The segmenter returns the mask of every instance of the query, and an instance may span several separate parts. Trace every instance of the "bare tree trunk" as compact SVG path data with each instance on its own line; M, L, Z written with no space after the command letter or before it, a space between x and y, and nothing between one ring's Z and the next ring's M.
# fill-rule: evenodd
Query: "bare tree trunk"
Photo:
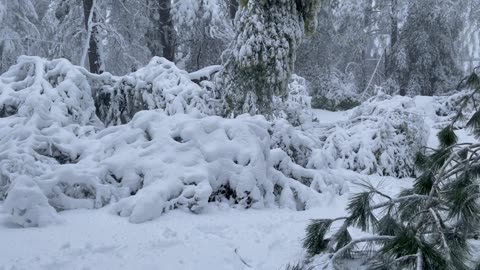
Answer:
M101 56L101 49L99 33L99 27L94 24L98 22L96 11L94 5L94 0L83 0L84 18L85 27L87 31L88 38L88 49L89 69L91 73L101 74L104 71L103 68Z
M159 11L159 20L160 40L162 47L162 56L167 59L173 62L175 59L176 33L173 24L171 13L171 0L158 0L159 6L158 13Z

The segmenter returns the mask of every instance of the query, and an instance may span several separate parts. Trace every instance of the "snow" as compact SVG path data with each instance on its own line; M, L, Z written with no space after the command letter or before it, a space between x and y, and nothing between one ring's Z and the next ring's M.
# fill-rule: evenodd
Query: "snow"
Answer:
M23 57L8 72L0 76L0 189L0 237L5 245L0 245L0 269L159 269L205 269L213 266L217 269L282 269L286 264L299 262L305 255L301 245L305 228L310 219L336 217L343 213L349 194L358 190L353 182L368 180L392 195L411 185L411 179L407 178L413 157L407 155L427 143L433 147L436 142L433 134L452 116L448 97L394 97L380 95L347 112L311 111L304 80L295 76L289 86L290 95L284 107L279 108L278 118L268 121L262 116L241 115L233 120L210 115L211 94L206 86L193 83L188 74L162 58L154 58L146 68L122 77L90 74L62 59L50 61L35 57ZM459 130L460 140L472 139L468 132ZM119 110L127 99L129 112ZM383 175L395 175L403 178L384 177Z
M305 254L302 244L305 228L311 219L336 217L342 215L350 193L346 192L342 195L328 196L318 205L304 211L296 211L286 208L248 209L231 208L226 201L217 205L208 204L200 215L186 210L170 211L160 218L140 224L132 224L126 219L113 214L116 210L116 204L95 210L75 210L59 212L63 223L47 227L23 229L10 222L7 214L0 215L0 238L9 245L1 249L0 264L6 269L13 267L19 269L156 269L160 266L164 269L176 269L181 270L214 268L221 270L235 270L254 269L259 270L282 269L289 263L297 263ZM390 177L368 176L352 173L358 179L367 179L377 185L381 185L388 194L395 194L412 184L410 179L399 180ZM345 119L345 112L325 113L316 111L318 119ZM358 187L351 185L346 190L352 192L358 191ZM354 236L359 235L355 230Z
M22 57L8 72L0 76L1 87L0 100L0 134L4 134L0 148L0 169L1 198L6 197L5 211L10 214L10 221L23 226L40 226L56 222L58 216L52 207L59 211L83 208L92 209L114 204L113 212L128 219L135 224L155 219L172 209L186 209L199 214L210 203L226 203L239 208L261 208L277 206L299 210L311 208L327 198L347 192L345 179L350 177L347 171L320 171L305 167L308 150L303 148L304 140L287 121L278 120L273 125L262 116L241 115L234 119L229 119L208 115L209 110L205 108L210 93L188 79L188 74L163 58L153 58L148 66L124 77L116 77L109 74L95 75L72 65L65 59L49 61L36 57ZM293 110L300 110L301 104L309 102L300 95L290 103L296 105ZM300 151L298 158L291 152L292 146ZM32 202L23 202L24 197L32 197Z
M414 176L414 163L415 155L426 144L429 134L429 130L425 125L424 117L412 98L379 94L353 109L346 112L340 112L334 118L330 112L326 116L326 121L306 131L319 138L321 147L313 150L312 156L309 160L309 166L318 169L332 168L330 169L341 168L351 170L364 174L374 174L401 177L409 177ZM333 119L346 119L342 121L333 122ZM324 115L317 115L317 119L322 119Z
M311 219L323 217L335 217L344 212L347 194L329 201L322 207L317 207L304 211L297 211L275 208L271 209L249 210L233 209L227 206L209 206L200 216L187 211L173 211L166 214L160 219L140 224L131 224L125 219L111 214L110 207L94 210L75 210L63 212L61 216L65 223L44 228L32 228L26 229L16 228L0 215L0 239L9 245L1 247L0 265L7 269L14 267L19 270L28 269L119 269L174 269L178 270L214 268L220 270L238 270L253 269L260 270L283 269L287 263L297 263L305 254L301 245L305 228ZM389 194L397 192L402 187L407 187L410 181L396 182L394 178L372 177L375 183L383 183ZM242 259L247 263L250 267L242 263Z

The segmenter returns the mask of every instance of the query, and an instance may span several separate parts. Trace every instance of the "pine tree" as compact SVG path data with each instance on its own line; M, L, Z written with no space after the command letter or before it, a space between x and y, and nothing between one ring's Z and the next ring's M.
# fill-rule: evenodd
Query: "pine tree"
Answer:
M392 50L390 69L391 75L398 81L402 95L431 95L451 90L455 86L450 83L456 81L460 74L457 53L454 45L463 27L462 16L462 1L447 1L427 0L421 1L409 0L407 11L406 20L400 31L399 38Z
M313 220L308 227L304 245L311 257L322 253L329 255L327 266L333 267L338 259L352 256L358 244L365 243L371 269L445 269L471 269L472 259L471 249L468 239L475 235L480 224L480 186L477 182L480 178L480 143L458 143L453 124L464 119L462 111L467 104L473 102L480 90L480 79L475 72L461 83L473 91L463 99L457 115L450 124L438 133L440 144L439 148L427 153L420 153L417 157L417 165L422 174L416 179L412 188L404 190L396 197L388 196L369 183L360 183L364 191L353 195L347 205L348 215L334 219ZM480 139L480 111L476 111L466 125ZM353 240L349 231L353 226L373 235ZM341 222L339 229L333 230L333 224Z
M236 35L228 50L224 54L224 68L218 76L217 86L221 91L224 107L223 115L235 116L243 113L272 115L273 96L277 96L285 99L288 93L287 88L288 81L293 71L297 47L305 30L312 33L316 23L316 13L320 4L319 0L310 1L302 0L273 0L269 1L261 0L241 0L235 22Z

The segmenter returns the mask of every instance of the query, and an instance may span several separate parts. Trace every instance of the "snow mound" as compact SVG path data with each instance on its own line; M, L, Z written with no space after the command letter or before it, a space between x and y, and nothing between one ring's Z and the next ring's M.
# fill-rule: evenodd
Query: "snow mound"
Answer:
M142 68L135 72L124 76L119 77L109 74L95 75L88 73L88 77L94 94L95 103L98 117L108 126L128 123L138 111L146 110L161 109L169 115L183 113L200 112L209 115L213 114L215 102L206 87L202 87L191 80L195 76L177 68L174 63L169 61L164 58L154 57L147 66ZM198 76L203 75L199 73Z
M317 169L328 168L342 168L366 174L375 174L385 176L410 177L415 174L414 160L416 153L426 145L430 131L425 124L423 115L415 106L413 99L399 96L392 97L384 94L380 94L370 99L351 111L351 115L347 121L326 125L321 125L312 130L317 134L321 134L321 148L313 150L309 166Z
M60 222L60 218L57 215L55 210L48 202L48 200L36 183L27 177L23 176L17 179L9 192L9 195L3 205L3 210L10 214L10 221L24 227L28 227L45 226L54 223Z
M21 57L16 65L0 77L0 200L5 200L3 207L10 215L13 222L22 226L41 226L58 221L54 208L58 211L81 208L99 208L115 202L114 212L136 223L153 219L172 209L183 208L199 213L209 203L215 202L242 208L257 208L277 206L303 210L319 203L322 197L345 193L347 187L344 172L318 171L300 166L308 163L280 149L282 145L299 145L299 136L285 120L279 127L276 135L272 137L273 125L262 117L245 115L230 119L207 115L211 107L208 91L189 80L188 74L162 58L154 58L148 67L126 76L114 77L109 74L93 75L63 59L49 61L35 57ZM281 143L289 137L289 143ZM284 131L292 134L278 134Z

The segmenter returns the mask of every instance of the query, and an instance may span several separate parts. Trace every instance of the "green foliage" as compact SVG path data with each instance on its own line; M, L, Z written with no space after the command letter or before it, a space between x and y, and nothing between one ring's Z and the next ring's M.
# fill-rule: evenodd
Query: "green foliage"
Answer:
M389 214L386 214L379 220L376 226L378 228L376 232L379 235L396 235L397 232L401 229L401 225L397 223L397 220Z
M446 148L453 145L457 143L458 139L457 136L454 131L452 125L449 125L443 129L437 134L437 138L439 139L441 149L442 148Z
M303 247L307 250L308 254L312 256L320 253L324 251L327 247L328 241L325 237L326 233L329 231L330 227L334 220L328 219L321 219L319 220L312 220L308 226L306 230L307 234L304 240Z
M472 89L476 89L480 88L480 77L475 73L477 72L472 72L472 74L467 78L466 83L467 86Z
M352 241L352 238L347 228L345 228L338 232L337 244L335 250L337 251L342 248L344 247ZM345 253L343 255L346 257L351 257L350 251L355 247L351 246L353 247L345 251Z
M435 176L433 172L429 171L427 171L418 178L417 179L414 183L413 188L414 193L419 194L426 195L430 193L433 186Z
M473 133L476 139L480 139L480 111L477 111L470 119L467 123L466 125Z
M370 209L371 203L372 198L375 193L368 191L367 192L363 192L353 195L348 203L347 208L350 214L350 218L348 219L348 223L354 225L352 226L358 227L365 231L369 230L373 224L377 223L377 219Z

